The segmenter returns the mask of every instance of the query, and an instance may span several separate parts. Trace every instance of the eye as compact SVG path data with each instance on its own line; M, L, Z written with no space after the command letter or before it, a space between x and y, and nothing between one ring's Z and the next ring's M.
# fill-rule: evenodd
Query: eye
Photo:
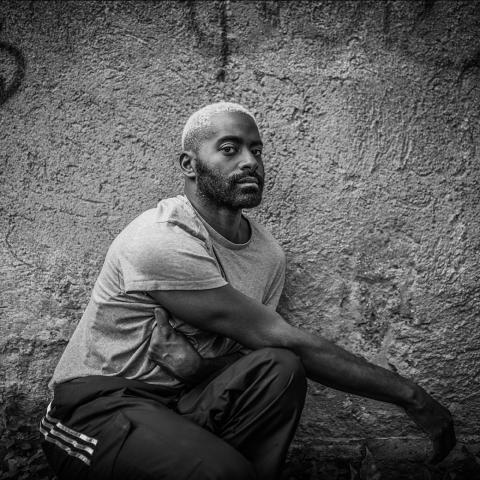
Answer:
M227 155L231 155L235 153L236 153L237 149L236 146L229 144L231 145L223 145L220 147L220 151Z
M254 156L261 156L262 154L262 149L260 148L255 148L251 150L253 151L252 152Z

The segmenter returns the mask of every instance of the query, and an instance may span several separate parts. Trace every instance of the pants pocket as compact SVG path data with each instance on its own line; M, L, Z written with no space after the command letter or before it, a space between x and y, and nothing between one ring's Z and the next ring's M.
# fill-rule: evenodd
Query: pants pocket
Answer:
M94 454L93 454L88 477L89 480L114 480L112 476L113 469L118 455L132 427L130 421L119 411L113 419L109 426L104 429L98 437L98 442Z

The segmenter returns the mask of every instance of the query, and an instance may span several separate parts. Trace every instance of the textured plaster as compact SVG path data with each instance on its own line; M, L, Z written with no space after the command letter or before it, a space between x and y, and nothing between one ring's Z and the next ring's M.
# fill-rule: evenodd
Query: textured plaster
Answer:
M0 361L0 454L4 478L41 478L28 466L41 461L34 427L49 398L46 385L58 358L81 315L111 239L132 219L161 199L181 192L181 179L176 164L182 126L189 114L201 105L223 99L238 101L257 114L266 146L267 183L263 205L251 213L276 235L288 255L288 275L280 311L290 322L326 336L377 363L415 379L453 411L460 443L447 466L460 462L455 478L475 478L463 471L478 464L480 413L480 227L479 223L480 137L480 3L476 1L322 1L44 2L6 1L0 4L0 106L1 224ZM367 444L375 459L385 460L384 478L426 478L420 466L430 445L399 409L312 384L290 460L295 478L316 478L323 467L341 459L357 464ZM335 464L326 478L342 478Z

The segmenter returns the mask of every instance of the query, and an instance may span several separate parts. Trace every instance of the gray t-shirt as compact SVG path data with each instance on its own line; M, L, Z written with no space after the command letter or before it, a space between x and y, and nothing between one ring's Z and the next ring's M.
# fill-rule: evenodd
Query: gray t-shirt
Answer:
M203 220L184 195L160 201L157 208L146 211L130 223L117 237L108 250L104 264L93 289L90 301L55 370L49 386L80 377L91 375L119 376L172 387L182 386L179 382L151 360L147 354L152 332L155 325L154 310L160 306L147 292L157 290L198 290L216 288L229 284L244 294L275 309L283 288L285 273L285 256L280 246L269 232L250 218L251 236L246 244L234 244L219 234ZM243 347L230 339L200 330L175 318L165 311L174 327L186 334L203 357L215 357L238 351Z

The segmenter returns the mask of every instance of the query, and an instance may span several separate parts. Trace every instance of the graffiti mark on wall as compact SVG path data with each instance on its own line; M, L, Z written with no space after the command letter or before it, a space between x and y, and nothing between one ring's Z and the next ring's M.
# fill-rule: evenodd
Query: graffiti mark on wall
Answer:
M265 21L269 22L272 27L277 27L279 23L280 18L280 14L281 4L277 1L273 1L263 0L263 3L257 4L259 8L261 15ZM311 7L316 8L316 6L314 5Z
M461 68L460 79L462 79L464 75L468 72L473 69L480 69L480 48L473 56L465 61Z
M196 0L188 0L186 5L187 11L188 24L197 41L197 45L202 47L206 52L214 52L214 56L217 57L219 66L216 77L217 82L225 82L226 71L229 61L230 49L228 37L228 28L229 0L221 0L212 4L215 8L215 14L208 18L207 10L198 8L196 4L204 5Z
M221 6L220 15L221 42L220 55L221 66L218 72L216 77L217 81L224 82L226 73L226 68L228 64L230 50L228 40L228 14L227 10L228 6L228 0L222 2Z
M16 47L5 41L0 40L0 57L3 62L5 58L10 59L13 63L13 73L9 71L5 72L3 68L0 71L0 107L17 92L24 78L26 65L25 59L21 51ZM2 22L0 22L0 34L2 29Z

